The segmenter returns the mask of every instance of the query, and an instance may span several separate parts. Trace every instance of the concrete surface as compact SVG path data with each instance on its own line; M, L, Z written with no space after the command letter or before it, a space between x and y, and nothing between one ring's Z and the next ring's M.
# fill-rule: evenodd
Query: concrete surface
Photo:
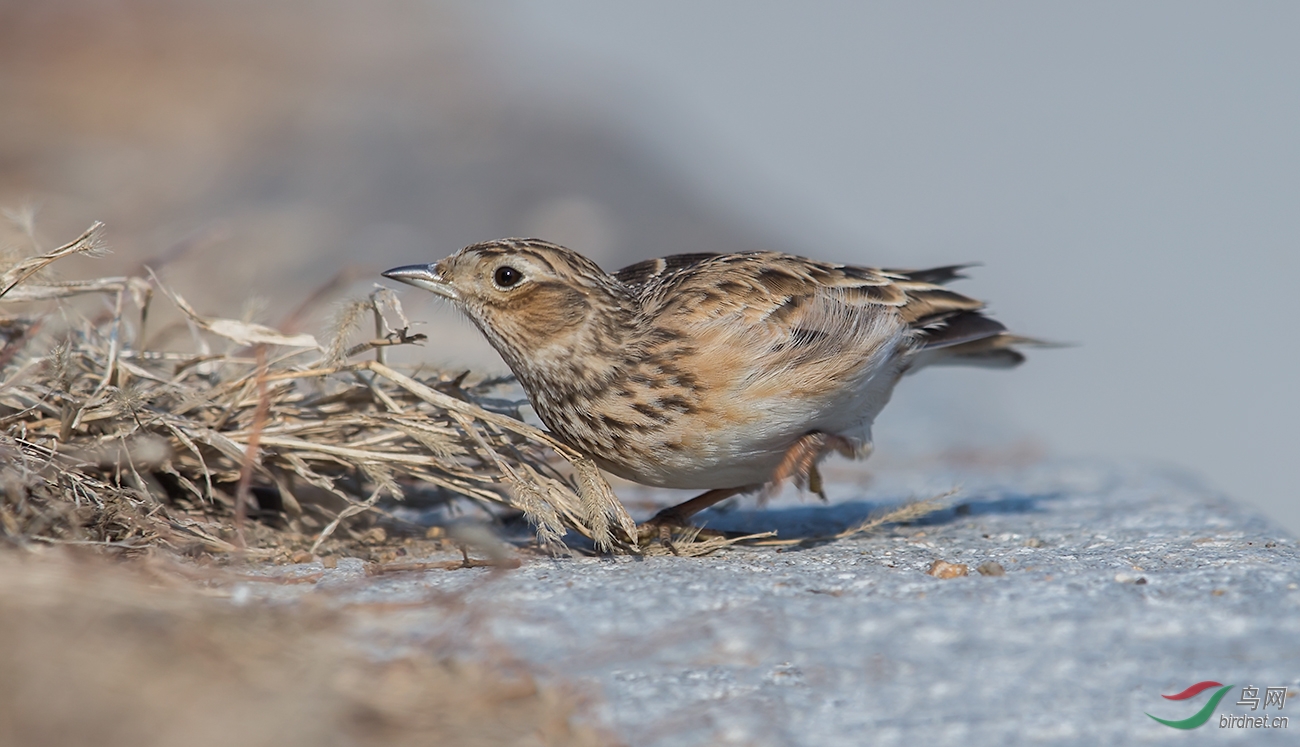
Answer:
M1300 716L1300 564L1296 539L1254 513L1173 473L1057 461L1017 471L964 476L939 470L877 474L868 490L844 479L832 486L830 507L788 499L760 511L751 505L708 517L710 525L740 530L778 529L783 536L813 536L847 527L886 503L939 493L961 482L956 506L920 522L853 539L785 548L735 547L708 557L526 559L521 569L495 574L482 568L365 577L359 561L343 560L313 586L340 601L415 604L376 617L356 632L379 656L397 646L444 646L450 655L500 646L548 679L570 682L593 697L593 713L630 745L934 745L1208 743L1295 744L1300 738L1300 718L1285 729L1220 729L1219 715L1260 715L1237 703L1243 686L1290 688L1285 708L1268 716ZM1181 720L1200 710L1214 690L1181 702L1162 699L1206 679L1236 685L1204 726L1190 732L1162 726L1144 714ZM935 559L969 565L971 576L940 580L924 573ZM256 587L240 592L267 597L314 593L301 587ZM975 567L991 560L1006 568L1003 576L978 576ZM319 565L304 565L289 573L320 571Z

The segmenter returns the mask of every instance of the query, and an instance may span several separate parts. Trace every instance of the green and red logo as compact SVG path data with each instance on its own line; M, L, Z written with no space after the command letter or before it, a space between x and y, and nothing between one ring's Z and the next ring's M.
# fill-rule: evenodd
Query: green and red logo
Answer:
M1169 720L1160 718L1148 713L1146 714L1156 721L1169 727L1186 730L1200 727L1208 721L1224 697L1236 685L1226 685L1213 681L1204 681L1192 685L1183 691L1173 695L1161 695L1168 700L1188 700L1211 688L1219 688L1203 707L1190 717L1180 720Z

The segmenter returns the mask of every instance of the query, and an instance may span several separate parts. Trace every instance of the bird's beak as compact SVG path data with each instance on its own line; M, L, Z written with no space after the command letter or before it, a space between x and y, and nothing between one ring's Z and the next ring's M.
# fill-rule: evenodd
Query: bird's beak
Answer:
M442 278L432 263L425 265L410 265L399 267L383 272L382 276L395 280L426 290L449 299L456 300L458 296L454 288Z

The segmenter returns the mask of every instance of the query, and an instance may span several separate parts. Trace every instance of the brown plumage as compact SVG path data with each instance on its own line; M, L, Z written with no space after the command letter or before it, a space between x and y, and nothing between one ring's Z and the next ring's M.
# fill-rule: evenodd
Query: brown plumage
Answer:
M476 324L517 376L543 423L562 440L593 457L604 469L640 484L710 491L655 518L662 524L681 523L695 512L727 496L788 478L807 481L828 449L859 457L870 451L872 422L887 402L898 377L927 365L946 363L1009 367L1024 360L1014 346L1034 341L1008 334L1004 326L983 314L983 303L942 286L961 276L962 265L912 271L875 269L829 263L774 252L678 255L637 263L610 275L574 251L537 239L507 239L470 246L435 264L400 267L383 274L447 297Z

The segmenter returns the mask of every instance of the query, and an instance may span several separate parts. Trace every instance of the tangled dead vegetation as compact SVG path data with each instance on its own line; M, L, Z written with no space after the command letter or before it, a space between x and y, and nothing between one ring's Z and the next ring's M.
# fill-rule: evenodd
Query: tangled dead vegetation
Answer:
M633 523L591 460L517 418L516 403L499 397L499 380L468 383L464 375L402 373L384 363L385 347L423 340L411 332L394 295L383 288L341 307L324 342L307 333L288 333L247 321L203 316L151 274L68 282L51 279L46 268L62 258L100 251L102 225L96 224L73 241L53 251L0 263L0 530L13 543L88 543L131 550L157 546L183 552L244 553L261 558L330 552L339 542L360 541L383 498L458 496L521 512L534 524L541 544L559 549L570 530L587 537L600 550L635 551ZM160 302L173 304L184 317L178 329L149 330L150 312ZM364 321L373 321L373 337L355 342ZM74 303L86 297L98 298L98 304Z

